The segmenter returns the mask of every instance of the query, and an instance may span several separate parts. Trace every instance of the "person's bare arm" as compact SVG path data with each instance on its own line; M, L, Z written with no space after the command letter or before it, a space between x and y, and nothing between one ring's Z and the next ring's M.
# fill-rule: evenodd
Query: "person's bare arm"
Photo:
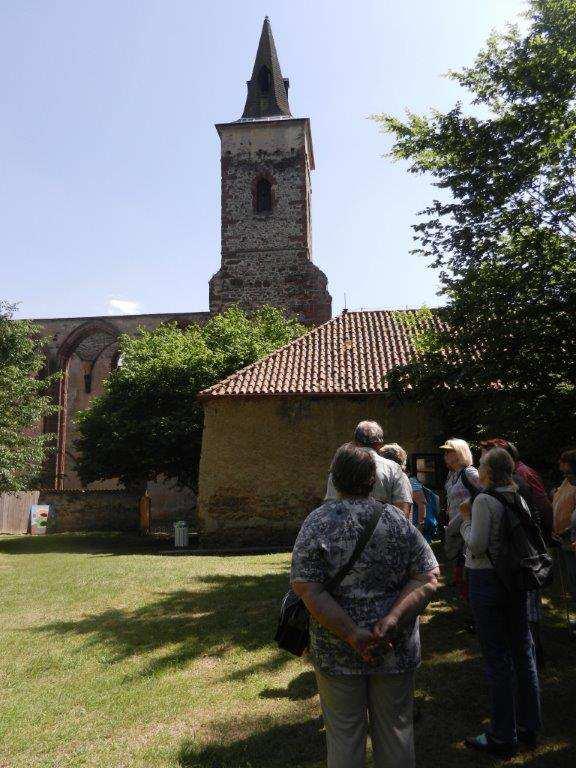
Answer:
M315 618L317 622L350 645L366 662L372 659L371 649L375 642L375 638L370 631L359 628L351 618L325 589L323 584L318 582L293 581L291 585L292 589L303 601L311 615Z
M411 513L412 507L411 503L398 501L394 503L394 506L401 510L408 520L411 521Z
M438 587L439 567L425 573L414 574L399 595L396 601L387 615L376 623L373 632L376 637L391 644L394 636L397 631L424 611Z
M408 520L411 521L412 503L413 495L410 481L406 473L397 467L398 471L394 478L391 491L392 504L402 511Z
M417 505L418 513L418 525L423 525L425 521L426 515L426 506L427 508L426 496L422 490L413 491L413 502Z

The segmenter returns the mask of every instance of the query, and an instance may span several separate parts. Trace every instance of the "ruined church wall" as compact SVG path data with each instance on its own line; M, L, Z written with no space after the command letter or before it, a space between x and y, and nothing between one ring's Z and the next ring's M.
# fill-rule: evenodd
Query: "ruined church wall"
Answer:
M53 485L57 476L62 488L72 490L83 486L76 470L77 449L75 444L78 437L75 415L79 411L88 408L93 398L102 393L104 382L116 364L118 352L118 337L122 334L135 335L140 328L151 330L166 322L175 322L184 328L194 323L203 325L210 316L210 312L194 312L90 317L39 319L35 321L41 328L45 340L46 370L51 373L61 371L66 373L53 387L52 395L54 402L62 404L65 418L64 445L59 443L57 452L51 453L47 459L42 478L43 485ZM56 413L46 418L43 428L44 432L62 435L61 421ZM116 479L90 484L93 489L113 489L121 487ZM84 376L89 370L90 376L89 393L86 387Z
M106 491L86 490L62 491L42 490L39 494L38 504L50 504L55 514L48 527L48 533L107 531L134 532L139 530L139 494L124 490L112 490Z
M85 326L102 323L109 327L111 331L119 335L124 333L135 335L140 327L152 329L165 322L177 322L183 325L188 325L194 323L204 324L210 316L210 312L193 312L189 313L171 313L107 316L91 316L72 318L48 318L34 319L33 322L39 324L42 334L46 340L46 355L57 355L64 344L72 334Z

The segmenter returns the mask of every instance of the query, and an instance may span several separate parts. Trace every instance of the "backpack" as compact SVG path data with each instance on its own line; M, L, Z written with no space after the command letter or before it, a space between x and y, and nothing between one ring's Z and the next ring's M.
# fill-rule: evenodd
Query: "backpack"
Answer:
M497 575L509 591L529 591L542 588L552 582L553 561L548 552L540 529L524 499L516 491L512 496L491 490L482 492L497 499L503 506L503 510L500 534L500 546L495 562L488 554Z

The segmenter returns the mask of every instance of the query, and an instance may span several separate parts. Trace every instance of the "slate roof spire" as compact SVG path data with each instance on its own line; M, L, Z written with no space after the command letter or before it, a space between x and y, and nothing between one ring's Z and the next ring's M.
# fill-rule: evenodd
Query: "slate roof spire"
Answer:
M278 116L291 117L288 99L288 91L289 83L288 79L283 78L268 16L265 16L251 79L247 81L248 93L242 119L255 119Z

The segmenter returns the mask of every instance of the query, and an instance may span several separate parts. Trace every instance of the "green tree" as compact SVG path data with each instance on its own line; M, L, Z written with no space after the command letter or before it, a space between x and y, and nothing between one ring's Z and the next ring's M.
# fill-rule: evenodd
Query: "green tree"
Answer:
M29 488L37 481L52 435L38 434L43 417L55 410L47 393L54 378L38 379L44 364L39 328L28 320L14 320L15 306L0 301L0 491L17 491Z
M576 378L576 0L530 0L526 33L511 25L504 34L493 34L471 68L448 75L467 91L474 110L457 103L447 114L436 111L426 117L409 113L403 121L387 114L375 117L383 131L393 135L392 157L408 162L410 173L431 175L441 194L423 211L415 229L416 251L431 260L431 266L438 268L446 307L439 312L446 326L435 333L416 363L394 373L394 386L406 396L410 385L413 396L425 397L444 414L448 429L458 428L469 439L486 432L508 434L538 461L553 461L559 448L576 439Z
M120 340L121 364L105 383L103 394L93 400L89 409L77 414L80 437L77 443L80 455L78 470L84 483L118 477L127 485L144 482L162 475L176 478L180 484L196 487L203 428L203 411L196 398L199 392L241 368L261 358L304 332L303 326L293 320L286 320L280 311L267 306L250 316L236 307L210 319L204 327L193 325L183 331L174 324L163 325L152 331L141 330L136 337L123 336Z

